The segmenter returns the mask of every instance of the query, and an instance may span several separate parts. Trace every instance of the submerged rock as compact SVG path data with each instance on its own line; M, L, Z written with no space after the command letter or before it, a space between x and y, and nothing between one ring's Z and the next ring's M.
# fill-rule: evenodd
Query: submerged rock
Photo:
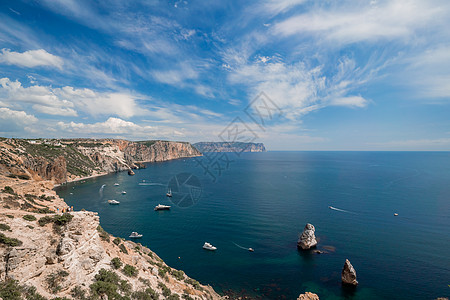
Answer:
M304 229L302 234L299 239L297 244L301 249L306 250L316 246L317 245L317 241L314 232L315 234L315 227L311 224L307 223Z
M343 284L354 285L354 286L358 285L358 281L356 279L356 272L354 268L348 259L346 259L341 275L342 282Z
M319 300L319 299L318 295L310 292L305 292L304 294L300 294L298 298L296 299L299 300Z

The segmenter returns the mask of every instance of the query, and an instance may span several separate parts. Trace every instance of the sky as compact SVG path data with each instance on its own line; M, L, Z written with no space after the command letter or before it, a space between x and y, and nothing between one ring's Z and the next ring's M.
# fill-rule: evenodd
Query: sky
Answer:
M264 143L268 150L450 150L450 2L446 0L332 1L283 0L239 1L202 1L112 0L108 1L80 0L1 0L0 5L0 136L30 138L122 138L132 140L158 139L195 142L204 141L248 141Z

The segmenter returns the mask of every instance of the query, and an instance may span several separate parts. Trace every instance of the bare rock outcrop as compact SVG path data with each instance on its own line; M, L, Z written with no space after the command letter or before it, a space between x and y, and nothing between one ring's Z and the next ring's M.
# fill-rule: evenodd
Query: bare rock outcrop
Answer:
M307 223L298 241L297 246L302 249L305 250L309 249L316 246L317 245L317 241L315 235L315 228L312 224L308 223Z
M347 285L351 285L355 286L358 285L357 277L356 276L356 272L354 268L348 259L346 259L341 275L342 283Z
M305 292L304 294L300 294L298 298L296 299L299 300L319 300L319 298L317 294L309 292Z

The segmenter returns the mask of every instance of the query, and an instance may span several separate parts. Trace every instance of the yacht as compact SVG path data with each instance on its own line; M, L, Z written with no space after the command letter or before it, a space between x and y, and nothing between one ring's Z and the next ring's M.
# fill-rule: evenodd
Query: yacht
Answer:
M217 247L214 246L207 242L205 242L203 246L203 249L214 251L217 250Z
M129 237L130 238L140 238L144 235L140 234L136 233L138 232L132 232Z
M171 206L158 204L154 209L155 211L160 210L170 210Z
M108 203L112 205L118 205L120 202L116 200L108 200Z
M166 194L167 197L172 197L172 192L170 188Z

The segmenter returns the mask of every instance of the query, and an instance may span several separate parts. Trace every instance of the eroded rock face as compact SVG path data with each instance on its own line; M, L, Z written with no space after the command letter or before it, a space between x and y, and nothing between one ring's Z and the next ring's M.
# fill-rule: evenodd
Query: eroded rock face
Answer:
M352 285L356 286L358 283L356 275L356 272L354 268L348 259L346 259L341 275L342 281L343 284Z
M319 300L319 299L318 295L310 292L305 292L307 293L302 294L301 293L297 299L298 300Z
M312 224L308 223L307 223L304 229L302 234L299 239L297 244L300 249L306 250L316 246L317 245L317 241L315 235L315 228Z

